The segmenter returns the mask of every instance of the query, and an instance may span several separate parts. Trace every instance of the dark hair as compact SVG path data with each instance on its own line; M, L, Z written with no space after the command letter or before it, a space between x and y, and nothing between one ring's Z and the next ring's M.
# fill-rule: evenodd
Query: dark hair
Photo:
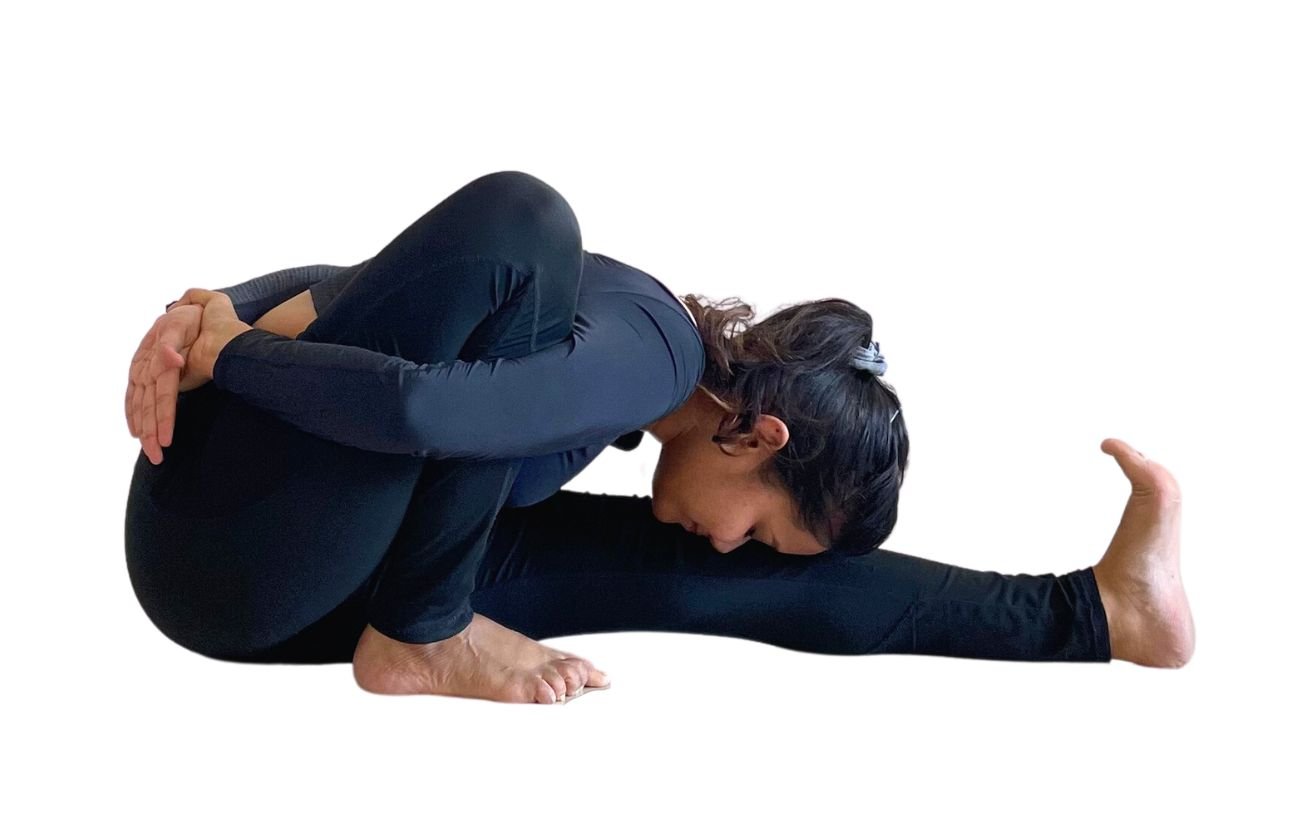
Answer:
M753 307L734 297L706 304L692 293L681 298L697 321L708 359L699 386L725 406L728 412L713 439L729 455L726 445L742 442L752 431L759 414L777 415L789 428L790 438L758 475L766 484L787 489L795 500L803 527L833 553L849 556L869 553L888 538L897 520L899 496L907 465L909 445L901 404L894 389L876 375L850 365L855 350L872 342L873 323L871 315L846 299L828 298L789 305L755 324Z

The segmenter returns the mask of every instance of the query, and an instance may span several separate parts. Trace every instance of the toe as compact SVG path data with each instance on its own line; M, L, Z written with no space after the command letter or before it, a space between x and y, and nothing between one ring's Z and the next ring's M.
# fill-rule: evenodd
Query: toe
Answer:
M1117 438L1106 438L1102 443L1102 450L1115 458L1125 475L1133 485L1135 490L1145 493L1159 494L1175 500L1179 494L1178 486L1171 473L1160 464L1146 458L1143 454L1127 443Z
M1116 457L1117 459L1141 462L1145 460L1144 455L1126 442L1118 438L1105 438L1102 443L1102 450L1106 453Z
M557 696L553 687L544 677L535 677L533 680L533 699L536 703L553 704L557 701Z
M591 687L600 687L607 686L609 682L607 674L596 668L590 660L581 657L570 653L561 653L566 658L581 664L585 675L584 682L584 686Z
M557 666L553 664L549 664L542 668L541 674L545 681L552 689L554 695L557 700L562 701L565 699L567 691L567 682Z
M563 659L555 663L565 683L565 695L573 695L584 686L585 671L579 662L572 659Z

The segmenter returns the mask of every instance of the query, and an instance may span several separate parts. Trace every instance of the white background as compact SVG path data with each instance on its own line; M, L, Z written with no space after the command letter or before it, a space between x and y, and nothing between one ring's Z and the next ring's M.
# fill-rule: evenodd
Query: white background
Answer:
M6 10L0 29L4 90L3 256L6 287L5 626L3 811L14 815L122 807L135 814L326 813L931 813L1093 814L1240 806L1248 813L1294 813L1296 592L1294 323L1298 212L1297 21L1285 3L485 3L256 4L41 3ZM1009 662L909 655L823 656L719 637L635 631L552 640L610 670L613 688L553 707L363 693L346 666L238 665L193 655L155 631L132 595L122 552L125 497L138 449L122 414L128 360L156 315L188 287L218 288L291 265L356 263L465 181L501 168L529 171L561 190L578 214L586 246L651 272L678 293L744 297L764 316L794 301L840 295L870 311L911 431L912 455L898 525L885 547L980 569L1058 574L1097 562L1113 534L1129 485L1099 442L1116 435L1172 469L1184 491L1183 574L1199 637L1193 662L1178 671L1112 664ZM649 436L633 455L609 449L569 489L646 495L658 445Z

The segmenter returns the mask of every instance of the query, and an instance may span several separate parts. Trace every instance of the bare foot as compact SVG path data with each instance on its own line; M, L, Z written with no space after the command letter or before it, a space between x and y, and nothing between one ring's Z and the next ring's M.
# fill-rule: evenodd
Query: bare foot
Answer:
M1094 571L1110 628L1112 657L1146 666L1173 668L1184 666L1194 653L1195 628L1180 574L1181 493L1175 478L1162 465L1147 459L1122 440L1108 438L1102 442L1102 451L1114 456L1133 488L1113 539Z
M382 694L437 694L521 703L559 703L591 689L609 687L608 677L585 659L541 644L476 613L463 631L444 640L423 644L395 641L367 624L354 653L353 666L355 680L364 690Z

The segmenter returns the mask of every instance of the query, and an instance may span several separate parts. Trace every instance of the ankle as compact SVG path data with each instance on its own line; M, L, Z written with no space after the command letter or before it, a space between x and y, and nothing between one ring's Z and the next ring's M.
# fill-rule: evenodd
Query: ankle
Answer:
M1107 623L1110 640L1110 651L1113 660L1132 660L1129 653L1129 641L1127 623L1123 614L1124 609L1122 599L1116 589L1113 581L1104 568L1095 565L1093 570Z

